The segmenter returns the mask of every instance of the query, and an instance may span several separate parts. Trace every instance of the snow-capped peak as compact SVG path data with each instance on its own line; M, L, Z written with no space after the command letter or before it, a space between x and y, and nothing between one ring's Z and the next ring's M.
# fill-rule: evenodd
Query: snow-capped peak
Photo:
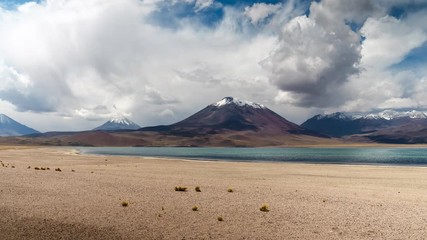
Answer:
M381 119L390 120L398 118L408 117L412 119L420 119L427 118L427 115L423 112L418 111L414 110L410 111L400 112L393 110L385 110L376 114L369 114L364 117L367 119Z
M124 117L117 117L108 121L102 125L98 127L94 128L94 130L124 130L135 129L139 129L140 127L139 125Z
M234 104L241 107L251 107L261 109L267 108L265 106L260 104L247 101L243 101L236 98L230 97L226 97L212 105L218 107L220 107L231 104Z
M12 120L7 116L3 114L0 114L0 124L8 124L12 122Z
M408 112L407 113L408 117L413 118L427 118L427 117L426 113L413 110Z
M126 118L122 117L123 118L114 118L109 121L109 122L118 124L127 125L129 126L135 124Z

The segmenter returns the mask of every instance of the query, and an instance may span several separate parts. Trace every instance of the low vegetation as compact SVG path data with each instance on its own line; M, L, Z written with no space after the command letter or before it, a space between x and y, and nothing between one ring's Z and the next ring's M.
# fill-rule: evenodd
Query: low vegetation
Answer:
M266 204L265 204L260 207L260 211L265 212L269 212L270 210L269 211L269 206Z
M183 187L177 186L176 188L175 186L175 191L187 192L185 191L187 191L187 187Z

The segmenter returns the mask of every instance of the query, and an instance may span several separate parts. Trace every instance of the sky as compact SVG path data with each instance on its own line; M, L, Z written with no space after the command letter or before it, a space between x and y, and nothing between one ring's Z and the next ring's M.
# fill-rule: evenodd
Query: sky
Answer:
M111 118L125 116L142 126L174 123L227 96L263 104L291 121L299 123L316 114L340 111L351 112L374 112L386 109L409 110L427 110L427 2L423 0L287 0L283 1L179 0L43 0L36 1L16 0L0 0L0 112L40 131L75 131L92 129Z

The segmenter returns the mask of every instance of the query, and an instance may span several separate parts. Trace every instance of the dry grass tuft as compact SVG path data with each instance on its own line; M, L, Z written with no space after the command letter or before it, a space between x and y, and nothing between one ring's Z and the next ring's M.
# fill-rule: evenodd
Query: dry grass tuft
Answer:
M265 204L261 206L260 211L265 212L269 212L270 210L269 211L269 206L266 204Z
M187 192L185 191L187 191L187 187L177 187L179 186L175 187L175 191Z

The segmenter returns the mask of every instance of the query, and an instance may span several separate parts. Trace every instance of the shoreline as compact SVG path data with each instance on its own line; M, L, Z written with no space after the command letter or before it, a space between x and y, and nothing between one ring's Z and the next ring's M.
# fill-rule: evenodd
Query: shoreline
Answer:
M0 179L2 186L0 197L0 239L175 239L374 239L422 239L427 233L427 169L418 167L320 164L199 161L176 159L163 159L147 157L99 156L79 154L64 148L32 148L0 149L0 161L9 167L0 167ZM178 192L173 189L178 186L187 187L187 192ZM269 212L259 211L264 204L269 205ZM51 170L35 170L34 167L49 167ZM199 207L197 211L191 210L195 206ZM198 186L201 192L193 190ZM121 205L127 201L127 208ZM55 171L59 167L61 172Z

